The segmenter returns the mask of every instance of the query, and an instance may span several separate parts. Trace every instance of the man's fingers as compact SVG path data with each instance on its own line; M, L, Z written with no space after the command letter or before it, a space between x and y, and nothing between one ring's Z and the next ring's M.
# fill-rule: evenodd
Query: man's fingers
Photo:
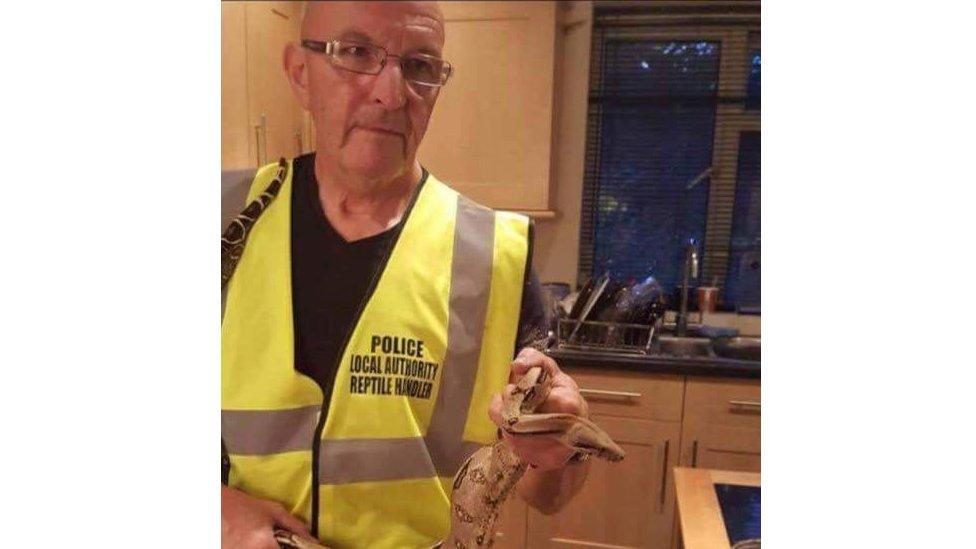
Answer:
M588 408L575 381L561 370L555 360L535 349L526 347L520 351L513 362L511 368L511 380L516 381L524 375L530 368L539 366L549 373L552 379L552 390L546 401L540 405L537 411L542 412L566 412L588 417Z
M254 549L280 549L280 545L274 537L272 530L261 530L255 532L247 546Z
M569 375L560 369L557 375L555 380L559 385L571 387L578 390L578 385L574 379Z
M537 409L537 413L546 413L550 412L567 413L573 414L585 418L589 417L587 404L575 386L564 385L560 386L556 386L550 391L548 399Z
M273 504L269 506L270 512L277 526L284 528L298 535L309 539L313 539L306 525L300 520L289 513L280 504Z
M549 438L527 435L511 434L503 431L503 435L515 453L524 461L541 470L557 469L563 467L574 452L559 442Z
M503 402L501 394L496 393L492 398L488 412L490 418L493 423L499 426L502 426L502 414Z
M517 355L512 364L512 372L516 378L520 377L526 373L531 367L542 367L549 375L554 377L562 372L554 360L538 350L526 347L522 349Z

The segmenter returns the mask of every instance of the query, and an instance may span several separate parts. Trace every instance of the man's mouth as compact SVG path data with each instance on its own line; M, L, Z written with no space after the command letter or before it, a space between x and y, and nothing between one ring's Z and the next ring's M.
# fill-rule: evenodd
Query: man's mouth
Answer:
M383 134L399 137L404 137L402 132L391 129L379 127L371 127L359 126L356 128L363 130Z

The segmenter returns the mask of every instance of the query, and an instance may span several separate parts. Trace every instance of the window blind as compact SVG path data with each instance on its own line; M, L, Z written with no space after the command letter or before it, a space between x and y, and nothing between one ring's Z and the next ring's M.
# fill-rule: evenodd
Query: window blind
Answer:
M725 286L726 302L739 308L757 308L760 304L760 151L760 132L742 132L739 142L739 152L730 253L729 268Z

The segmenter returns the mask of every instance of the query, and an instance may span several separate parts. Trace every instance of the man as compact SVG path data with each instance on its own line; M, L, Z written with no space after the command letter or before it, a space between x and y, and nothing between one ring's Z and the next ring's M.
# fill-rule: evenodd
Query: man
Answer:
M465 456L495 438L501 419L501 390L532 366L544 366L555 378L555 387L540 411L587 415L586 405L573 381L550 358L531 348L522 348L511 362L513 350L531 340L530 330L517 328L539 298L524 284L531 259L529 222L525 217L481 208L455 193L423 169L415 156L439 92L451 70L440 58L444 42L444 19L436 2L326 2L308 4L302 26L302 43L287 46L283 65L296 96L315 121L316 152L291 161L279 194L255 225L228 291L222 334L222 436L230 468L228 486L221 486L223 547L276 547L271 528L282 527L337 547L425 547L447 534L451 478ZM516 488L523 499L542 512L555 513L581 487L589 465L570 462L570 452L556 443L514 437L509 442L531 467ZM258 171L248 199L256 197L272 181L275 165Z

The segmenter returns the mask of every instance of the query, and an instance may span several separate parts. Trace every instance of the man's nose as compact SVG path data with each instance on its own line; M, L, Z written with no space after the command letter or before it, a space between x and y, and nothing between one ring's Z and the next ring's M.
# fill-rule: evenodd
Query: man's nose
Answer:
M384 66L375 77L371 95L374 101L381 103L387 110L395 110L403 107L406 102L406 82L403 76L399 58L392 57L387 58Z

